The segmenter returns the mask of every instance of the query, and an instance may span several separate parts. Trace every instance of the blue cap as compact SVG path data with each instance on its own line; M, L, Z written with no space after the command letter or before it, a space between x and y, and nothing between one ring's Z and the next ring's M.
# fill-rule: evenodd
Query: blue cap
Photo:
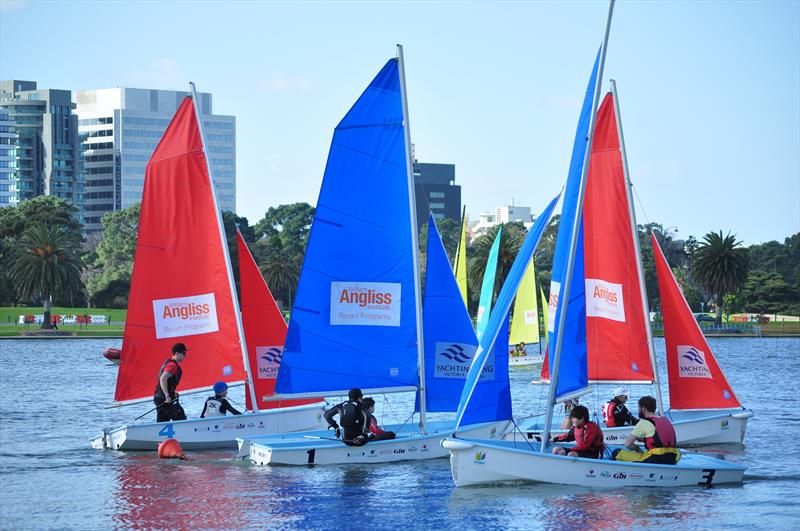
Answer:
M228 385L224 382L222 381L218 381L220 382L215 383L213 387L213 389L216 394L220 394L228 389Z

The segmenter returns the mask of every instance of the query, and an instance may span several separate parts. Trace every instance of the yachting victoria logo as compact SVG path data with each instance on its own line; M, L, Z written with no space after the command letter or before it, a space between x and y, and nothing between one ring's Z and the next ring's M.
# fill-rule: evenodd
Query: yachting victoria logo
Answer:
M257 346L256 349L258 379L276 379L282 359L283 346Z
M591 279L587 278L585 281L587 317L601 317L620 322L625 322L625 316L622 284L617 284L598 279Z
M477 346L463 343L443 342L437 342L435 345L435 366L434 375L436 378L455 379L464 379L469 371L474 356L477 350ZM494 351L489 355L479 380L494 379L495 370L494 363Z
M330 298L330 325L394 326L401 326L401 283L365 282L332 282Z
M214 292L211 293L179 298L153 300L155 332L157 339L196 335L219 331Z
M678 345L677 350L679 377L690 378L706 378L711 379L712 375L706 361L704 352L699 350L692 346L686 345Z

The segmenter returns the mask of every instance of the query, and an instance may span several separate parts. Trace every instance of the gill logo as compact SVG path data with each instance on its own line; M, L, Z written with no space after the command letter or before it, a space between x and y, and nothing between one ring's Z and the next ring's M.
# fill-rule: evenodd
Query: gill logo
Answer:
M469 360L471 356L465 352L463 346L456 344L451 344L448 348L441 352L442 356L452 361L462 364Z
M705 365L703 358L700 354L694 347L691 347L685 351L682 356L683 358L701 365Z

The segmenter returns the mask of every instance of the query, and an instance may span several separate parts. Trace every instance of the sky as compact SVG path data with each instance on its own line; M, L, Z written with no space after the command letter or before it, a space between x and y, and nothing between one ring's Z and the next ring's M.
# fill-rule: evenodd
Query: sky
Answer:
M0 0L0 79L36 80L41 88L84 90L121 86L183 90L194 80L201 92L212 92L214 113L237 116L237 213L256 223L270 206L301 201L316 202L334 127L389 58L394 57L397 42L404 45L411 136L419 162L453 163L469 218L512 202L539 212L564 185L578 114L593 60L602 39L608 2L211 2L83 2L32 0ZM784 238L800 230L800 2L619 2L614 6L603 91L616 79L631 176L638 199L638 223L659 222L682 238L712 231L732 231L746 244Z

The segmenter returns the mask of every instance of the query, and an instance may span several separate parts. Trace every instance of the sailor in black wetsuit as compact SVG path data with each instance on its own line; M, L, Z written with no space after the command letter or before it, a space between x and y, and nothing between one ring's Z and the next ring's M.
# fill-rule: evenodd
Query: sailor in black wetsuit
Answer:
M185 420L186 416L182 407L178 402L179 395L176 390L180 382L182 375L182 369L179 364L186 358L187 347L182 343L175 343L172 348L172 357L165 361L161 366L156 387L154 393L154 402L157 407L157 422Z
M342 436L340 426L332 418L338 414L341 428L344 428L344 436L341 440L346 444L352 446L360 446L366 443L368 439L369 427L369 415L362 406L361 401L363 395L360 389L354 388L348 392L348 401L342 403L337 405L325 412L324 417L330 428L335 430L337 439Z
M228 386L224 381L216 382L213 388L215 395L208 398L205 403L201 418L220 416L224 416L227 412L231 412L234 416L242 414L230 404L226 398L227 394Z

